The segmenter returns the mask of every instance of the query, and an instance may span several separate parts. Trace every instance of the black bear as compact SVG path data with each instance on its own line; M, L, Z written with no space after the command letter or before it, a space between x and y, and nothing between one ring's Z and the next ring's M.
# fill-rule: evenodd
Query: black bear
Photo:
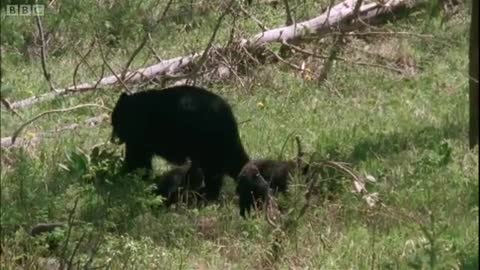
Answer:
M165 205L169 206L181 200L187 203L194 201L198 202L200 198L198 196L204 183L204 176L202 171L200 168L192 166L191 161L184 165L172 168L155 179L155 193L165 198Z
M296 163L292 161L273 160L267 159L261 159L252 161L253 163L258 169L260 173L269 184L274 193L280 192L282 193L286 193L288 188L288 182L290 182L290 177L295 173Z
M303 160L304 154L301 145L300 139L297 135L295 139L297 146L297 157L292 160L283 160L261 159L256 160L252 161L253 163L258 169L260 173L269 184L274 193L280 192L282 193L286 193L288 189L288 185L294 175L298 173L302 175L307 175L310 170L310 165Z
M256 160L251 161L258 169L260 173L269 184L274 193L280 192L281 193L286 193L288 189L288 185L292 178L297 172L302 175L306 175L309 171L309 165L299 165L297 161L291 160L281 160L261 159Z
M261 207L263 203L265 203L268 198L270 191L269 184L261 175L259 170L253 162L248 162L242 169L238 176L237 181L237 186L236 191L239 196L239 201L240 215L244 218L246 218L246 214L250 213L251 207Z
M193 166L201 168L205 178L203 194L207 200L217 200L223 181L225 173L235 179L245 164L249 161L249 157L245 151L240 139L236 121L230 106L226 101L219 96L200 87L182 85L159 90L155 89L144 91L129 95L122 93L112 112L111 123L113 128L112 141L119 138L119 143L126 143L125 167L128 172L140 168L151 170L151 160L154 154L160 156L172 163L180 165L190 159Z

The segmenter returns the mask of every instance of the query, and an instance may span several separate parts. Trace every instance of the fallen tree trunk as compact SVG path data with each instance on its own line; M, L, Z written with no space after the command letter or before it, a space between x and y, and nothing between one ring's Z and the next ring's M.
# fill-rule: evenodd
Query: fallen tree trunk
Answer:
M352 18L357 0L346 0L330 8L320 16L307 21L266 31L258 34L250 39L240 40L240 45L251 50L259 47L265 44L276 42L284 42L296 39L307 35L311 33L324 34L337 30L352 30L352 27L358 27L351 24L347 24ZM132 83L146 80L150 80L156 77L171 77L180 72L203 54L201 53L196 53L186 56L166 60L151 66L127 73L125 77L124 83ZM86 83L57 90L11 103L11 109L19 109L29 107L39 102L47 101L63 95L78 93L94 90L98 87L116 85L120 83L119 79L122 74L116 74L101 79L100 81L93 83ZM382 15L393 13L400 8L411 7L417 6L424 2L421 0L390 0L383 3L370 3L364 4L359 8L358 17L358 21L367 22Z
M192 62L197 58L201 56L201 54L194 54L187 56L174 58L160 62L160 63L133 71L126 74L124 82L132 83L164 75L174 74ZM56 89L56 91L49 92L38 96L34 96L26 99L10 103L12 109L17 109L30 107L36 103L51 100L59 96L84 92L97 89L98 87L115 85L120 83L117 79L122 75L118 74L105 77L98 82L86 83L71 86L64 89Z
M341 30L347 21L353 19L354 11L357 0L346 0L328 9L322 15L307 21L287 26L266 31L258 34L250 39L241 41L247 46L257 47L268 43L277 42L285 42L305 36L311 33L324 34L337 30ZM377 2L364 4L358 10L358 21L368 22L371 19L388 13L392 13L398 9L403 8L408 6L413 7L421 3L421 0L414 1L406 0L390 0L382 4Z

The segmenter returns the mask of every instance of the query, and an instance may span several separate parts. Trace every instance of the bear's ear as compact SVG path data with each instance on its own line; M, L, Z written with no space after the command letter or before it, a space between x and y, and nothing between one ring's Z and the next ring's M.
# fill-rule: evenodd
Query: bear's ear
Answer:
M121 96L120 94L120 99L123 99L129 96L128 95L126 92L122 92Z

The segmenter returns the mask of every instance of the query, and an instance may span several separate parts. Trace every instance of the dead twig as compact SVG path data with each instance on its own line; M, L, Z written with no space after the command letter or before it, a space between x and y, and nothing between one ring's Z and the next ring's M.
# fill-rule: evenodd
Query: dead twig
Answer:
M285 26L289 26L293 24L295 24L294 23L289 5L288 0L283 0L285 8L286 18ZM283 57L287 57L289 53L288 47L287 47L282 44L279 50L279 55Z
M9 101L5 98L1 97L0 100L1 104L9 111L13 113L12 114L18 117L22 120L23 120L23 118L12 106Z
M241 5L239 5L241 11L256 23L262 31L266 31L269 30L262 22L252 15Z
M301 137L297 135L295 136L295 140L297 147L297 158L296 156L297 161L297 166L301 165L299 164L298 163L301 161L305 154L303 150L300 138Z
M233 41L234 42L236 26L237 19L237 15L232 13L233 14L232 19L232 21L230 29L228 42L226 44L223 48L224 49L232 45Z
M86 235L86 233L87 232L83 231L81 236L80 237L80 238L75 245L74 250L73 248L72 254L71 254L67 264L67 268L65 269L74 269L73 266L73 261L78 250Z
M421 38L431 39L435 38L435 36L430 34L423 34L408 32L404 32L400 31L400 32L379 31L378 31L372 31L368 32L358 32L338 33L332 33L329 35L333 35L354 36L368 36L372 35L389 36L411 36Z
M356 182L360 184L361 184L361 188L359 191L359 193L367 192L364 186L365 182L363 179L356 174L349 168L338 162L330 161L323 161L322 164L323 164L326 166L334 168L340 171L345 173L349 176Z
M60 257L61 261L61 265L60 269L64 269L65 258L67 250L67 247L70 240L72 228L73 228L73 217L77 208L77 207L80 197L77 197L75 200L74 205L70 211L69 210L69 214L67 222L68 229L67 232L63 246L61 255Z
M120 78L110 65L109 65L107 61L104 53L102 47L101 43L99 46L100 53L102 58L102 60L104 64L110 71L115 77L117 80L117 81L121 83L121 84L128 93L132 93L129 88L122 79L123 78ZM102 78L100 81L101 82Z
M354 19L360 18L359 17L359 13L361 5L362 7L363 0L357 0L355 4L354 9L352 15Z
M77 85L68 88L63 90L65 92L59 93L56 94L60 95L64 95L68 93L72 93L83 92L96 89L102 80L105 74L105 64L103 63L102 62L100 76L98 76L98 80L90 86L86 88L84 83L81 88L77 87ZM86 59L84 60L85 64L88 68L93 76L97 77L95 72ZM77 55L78 55L82 58L83 58L82 54L77 50L79 49L73 48Z
M318 180L318 177L313 177L310 181L308 185L307 191L305 194L305 199L306 199L305 203L301 209L300 210L295 220L297 221L304 216L308 208L310 207L312 194L314 193L314 191L316 184Z
M208 43L206 48L198 61L194 66L194 67L190 73L186 75L196 76L196 75L206 61L208 56L208 54L213 45L217 33L225 16L231 11L231 7L235 1L236 0L231 0L227 6L225 10L217 20L216 25Z
M126 80L125 77L128 71L129 67L133 61L140 52L144 47L147 43L149 39L149 32L146 32L145 36L144 37L139 45L134 51L128 60L121 74L120 78L123 80L128 81L128 77ZM156 26L158 24L157 22Z
M49 0L48 6L49 8L53 7L54 3L55 5L56 0L51 0L50 2Z
M404 72L403 70L396 68L378 64L362 62L354 61L341 57L334 55L332 60L336 60L355 65L366 66L374 67L388 70L393 71L397 73L403 74ZM290 43L284 42L282 43L285 44L285 45L299 52L316 58L323 59L328 59L332 56L328 56L320 55L315 53L301 48Z
M235 76L240 84L241 84L243 90L245 87L245 86L241 78L237 72L235 70L230 63L223 54L219 53L218 50L215 50L214 53L223 60L224 65L228 68L231 73Z
M101 74L99 78L93 86L93 89L97 89L98 86L102 80L103 76L104 78L105 70L105 63L102 63L101 70Z
M158 62L162 62L163 61L162 59L154 49L149 45L147 47L151 53Z
M97 40L93 39L86 53L82 56L80 52L78 52L75 48L75 50L81 57L80 61L78 63L75 67L73 74L73 80L74 90L77 90L77 83L76 79L78 71L81 65L81 64L85 62L87 57L89 56L93 49L96 41Z
M278 213L278 206L276 202L274 197L270 195L267 195L267 201L264 208L265 218L268 224L272 226L274 228L279 228L279 226L275 221L276 218L274 214L277 213Z
M329 6L327 7L326 20L322 23L322 27L325 27L329 21L332 8L334 7L335 1L336 0L330 0Z
M176 80L187 79L197 76L200 70L206 61L208 57L208 55L212 47L218 31L225 16L231 11L231 7L235 0L231 0L224 12L223 12L217 20L214 30L210 38L205 50L202 53L197 63L194 64L194 66L191 71L185 74L179 75L171 75L165 74L162 76L166 79L172 79Z
M61 109L51 110L43 112L27 121L20 126L20 127L16 129L12 136L11 140L11 144L14 145L17 138L20 133L25 127L33 122L38 119L46 115L47 115L55 113L62 113L82 108L89 107L98 107L107 110L111 111L111 109L106 107L102 105L94 104L84 104L80 105L64 109Z
M125 80L125 76L127 74L128 70L128 69L137 55L142 51L143 47L145 47L145 43L146 45L148 41L148 36L149 34L147 33L138 46L133 52L132 54L125 65L121 74L120 78L122 78L122 80ZM127 81L128 81L128 77L126 80Z
M285 64L286 64L291 67L299 71L303 72L307 72L311 74L313 74L313 72L311 70L307 69L305 69L301 67L286 60L277 53L272 50L268 48L264 48L269 52L278 60Z
M45 42L44 33L40 17L38 14L35 17L35 19L41 42L40 52L41 56L41 64L44 77L48 84L51 91L57 92L57 91L54 87L51 81L51 74L48 72L46 63L47 59L46 58L46 54L45 50L46 50L45 46L46 46Z
M81 124L75 123L72 124L60 127L58 127L51 131L48 131L44 133L45 137L48 137L47 134L51 134L55 135L61 132L69 130L73 130L81 126ZM84 121L84 124L90 125L90 126L98 124L102 122L103 120L108 118L109 116L104 114L102 115L90 118Z
M289 0L283 0L285 7L286 17L286 21L285 25L288 26L293 24L294 22L291 11L288 1Z
M86 270L91 269L107 269L102 266L97 268L91 266L96 255L97 255L101 242L99 238L95 238L95 241L92 246L92 241L91 241L94 236L94 235L92 232L89 237L88 247L89 245L90 247L88 259L84 264L82 268L82 269Z
M337 57L337 55L341 49L341 45L343 45L342 38L343 40L343 36L339 36L341 37L337 37L334 43L330 49L330 52L328 57L327 57L320 74L318 78L318 82L321 83L327 79L328 74L330 71L332 67L334 61Z
M242 46L240 48L243 52L251 61L255 62L255 64L259 65L261 64L259 60L251 54L251 53L246 47Z
M59 133L64 131L73 130L77 129L78 127L85 126L91 127L102 122L104 120L109 118L109 115L103 113L102 115L89 118L83 121L83 124L79 123L74 123L64 126L56 128L52 130L37 134L33 140L39 140L42 138L48 138L52 137L57 138ZM6 149L15 145L12 142L12 137L5 137L1 139L1 144L2 149ZM16 144L24 144L31 141L26 139L18 139L17 137Z
M242 121L240 121L238 123L238 125L242 125L251 121L253 120L250 118Z
M173 2L173 0L169 0L169 1L166 5L166 6L163 11L160 19L161 21L164 17L165 19L166 14L170 8L170 7Z
M403 74L405 73L404 70L398 68L390 67L385 65L370 63L365 62L353 61L344 58L338 57L336 57L335 60L337 60L342 61L346 63L355 65L373 67L383 69L395 72L396 73Z

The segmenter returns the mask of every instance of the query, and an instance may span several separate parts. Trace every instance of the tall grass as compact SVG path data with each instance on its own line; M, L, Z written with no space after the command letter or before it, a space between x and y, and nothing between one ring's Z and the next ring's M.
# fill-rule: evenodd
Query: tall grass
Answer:
M256 67L244 77L209 85L209 89L225 97L232 106L240 125L241 138L249 154L254 158L277 157L291 158L295 156L294 142L286 139L292 134L299 135L306 150L317 158L349 162L360 173L373 176L377 182L368 185L369 191L378 193L384 208L368 208L359 196L350 192L350 183L342 182L342 191L327 197L318 192L304 216L293 223L288 223L304 204L305 182L300 177L292 184L289 196L278 198L283 211L279 222L291 225L273 229L261 216L245 221L238 216L233 181L226 179L220 203L200 208L175 207L167 211L149 191L151 187L147 182L116 175L123 148L107 144L111 130L108 121L95 127L55 133L26 148L2 150L1 191L2 269L30 268L43 263L50 257L50 264L64 263L73 267L102 267L134 269L452 269L478 269L478 182L478 149L469 151L467 141L467 93L468 11L463 6L458 13L442 24L431 24L425 29L425 13L419 12L381 26L376 32L393 31L409 32L413 35L388 35L348 36L339 56L356 61L378 61L386 65L395 63L409 71L399 75L385 69L335 61L326 80L320 83L278 62ZM102 42L111 49L111 66L120 69L138 44L149 18L159 14L163 6L149 0L134 6L118 1L76 1L62 3L55 14L44 18L45 29L55 29L48 64L56 85L71 85L73 71L79 59L73 48L84 51L95 34L104 34ZM34 41L35 25L30 17L7 17L2 14L2 97L15 100L47 91ZM203 49L222 6L221 1L196 1L192 13L189 1L176 1L168 17L152 34L152 47L165 59ZM24 120L46 110L91 102L101 102L112 108L121 89L105 89L97 92L62 98L20 111ZM41 118L28 127L23 136L31 138L42 132L100 114L101 110L90 108ZM247 10L271 27L283 23L283 10L257 3ZM29 237L28 229L37 223L60 221L70 225L46 239ZM316 1L293 1L298 18L308 18L318 13L323 4ZM2 137L10 135L22 121L2 108ZM289 60L317 71L321 66L321 61L294 54ZM236 23L239 34L255 33L259 31L251 20L242 16ZM308 49L327 51L331 43L329 38L322 42L313 41L302 44ZM157 60L145 49L134 62L134 68ZM94 53L89 59L91 67L99 74L100 57ZM79 80L95 80L95 75L86 68L81 70ZM158 174L169 165L159 159L154 162ZM228 39L228 26L221 30L219 42ZM412 33L430 34L433 38L421 37ZM237 80L247 83L251 88L245 89ZM93 151L94 145L100 150L101 158ZM48 248L55 244L62 248Z

